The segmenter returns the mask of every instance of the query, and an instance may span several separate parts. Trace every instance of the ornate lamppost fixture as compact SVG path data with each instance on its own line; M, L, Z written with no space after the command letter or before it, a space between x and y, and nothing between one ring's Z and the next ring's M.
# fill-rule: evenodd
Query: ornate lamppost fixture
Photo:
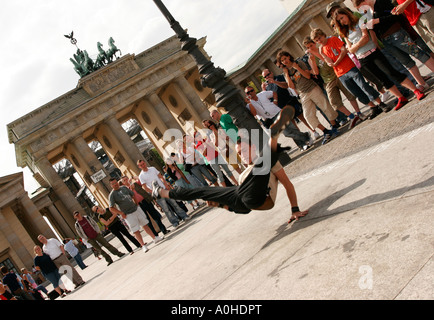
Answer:
M225 79L226 73L221 67L215 68L213 63L202 53L196 43L196 39L190 37L187 33L174 18L164 4L159 0L153 1L168 21L171 27L175 32L181 42L181 49L188 52L195 61L198 66L199 72L201 76L201 84L205 87L211 88L216 100L216 106L224 108L231 116L234 120L235 125L240 128L245 128L250 131L252 129L259 129L259 133L263 131L261 127L252 115L245 107L246 103L237 89Z

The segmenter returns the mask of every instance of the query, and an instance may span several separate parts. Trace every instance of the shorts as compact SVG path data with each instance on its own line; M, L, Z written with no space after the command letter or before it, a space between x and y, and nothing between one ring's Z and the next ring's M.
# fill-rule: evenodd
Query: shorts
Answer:
M335 79L325 84L325 88L331 105L332 105L333 109L336 110L345 105L343 101L340 93L342 92L349 101L357 100L356 99L356 97L350 92L348 90L341 82L338 77Z
M417 43L412 40L411 37L405 30L402 29L382 39L383 44L388 47L388 49L392 55L404 65L408 70L416 65L414 61L410 56L412 56L420 61L424 63L430 59L430 55L418 46Z
M55 288L59 287L59 283L61 279L61 277L58 271L58 270L51 272L47 274L44 274L44 277L50 281L50 282L53 286Z
M138 206L136 210L132 213L127 214L126 217L126 221L132 233L139 231L140 230L140 226L144 226L148 224L150 222L149 221L146 216L142 209Z

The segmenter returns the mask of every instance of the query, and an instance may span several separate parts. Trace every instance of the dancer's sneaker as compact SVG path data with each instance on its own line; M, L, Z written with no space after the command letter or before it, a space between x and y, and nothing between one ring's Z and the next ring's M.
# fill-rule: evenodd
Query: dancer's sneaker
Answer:
M152 183L153 188L152 193L152 197L153 195L154 199L159 199L161 198L160 193L159 193L162 188L159 186L158 182L154 180Z
M270 134L272 138L277 138L278 136L283 130L286 126L290 124L290 123L294 117L295 113L295 109L291 106L285 106L281 111L278 117L275 121L270 127Z

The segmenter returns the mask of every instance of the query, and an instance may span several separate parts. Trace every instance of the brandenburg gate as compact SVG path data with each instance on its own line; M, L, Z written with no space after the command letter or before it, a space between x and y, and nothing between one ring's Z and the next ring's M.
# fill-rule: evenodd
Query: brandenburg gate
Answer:
M202 87L197 66L187 52L181 50L178 38L172 37L137 55L127 54L104 67L80 79L76 88L9 124L8 125L9 142L15 144L17 163L20 167L29 167L38 183L43 187L51 187L63 205L57 208L72 227L74 221L71 213L76 210L82 210L81 205L52 166L62 159L68 159L87 187L101 206L108 207L108 196L111 189L109 183L110 176L88 144L96 139L101 145L113 164L125 175L132 176L140 173L136 165L138 159L145 160L138 148L122 127L122 123L132 118L136 120L159 152L163 155L166 147L172 141L163 141L163 133L170 128L186 131L187 121L192 121L199 126L202 120L209 117L208 106L214 102L210 89ZM196 42L202 51L205 43L205 37Z

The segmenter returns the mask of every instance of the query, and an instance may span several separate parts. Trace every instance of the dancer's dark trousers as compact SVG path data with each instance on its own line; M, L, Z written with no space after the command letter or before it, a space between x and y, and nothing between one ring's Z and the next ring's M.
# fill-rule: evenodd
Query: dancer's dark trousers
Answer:
M190 200L201 199L205 201L211 201L216 202L222 205L226 205L233 211L237 213L248 213L253 209L260 207L265 202L268 192L268 186L270 175L270 169L267 173L260 175L255 175L252 171L243 182L241 185L229 187L201 187L190 189L180 188L176 188L169 191L169 196L171 199L188 201ZM271 164L269 168L273 167L278 160L278 154L274 152L271 152ZM254 164L257 169L261 168L263 164Z

